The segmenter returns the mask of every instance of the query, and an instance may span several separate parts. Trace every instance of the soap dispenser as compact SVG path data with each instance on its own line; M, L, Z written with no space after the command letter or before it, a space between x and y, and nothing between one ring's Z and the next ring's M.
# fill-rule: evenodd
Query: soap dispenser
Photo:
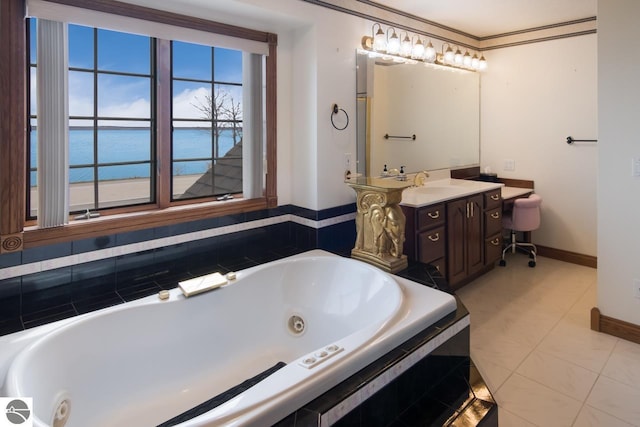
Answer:
M401 166L400 169L397 179L400 181L406 181L407 179L407 178L406 174L404 170L404 166Z
M381 176L385 177L388 176L389 173L387 168L387 164L384 164L384 166L383 170L381 174Z

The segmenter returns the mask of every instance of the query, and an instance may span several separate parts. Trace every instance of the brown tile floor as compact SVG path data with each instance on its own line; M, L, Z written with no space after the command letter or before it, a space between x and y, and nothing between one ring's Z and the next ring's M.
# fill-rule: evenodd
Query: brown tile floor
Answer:
M498 267L460 290L458 294L471 314L471 356L497 400L499 407L500 427L600 426L605 427L640 426L640 345L590 330L590 309L596 305L596 270L539 256L536 268L528 268L526 255L511 254L506 267Z

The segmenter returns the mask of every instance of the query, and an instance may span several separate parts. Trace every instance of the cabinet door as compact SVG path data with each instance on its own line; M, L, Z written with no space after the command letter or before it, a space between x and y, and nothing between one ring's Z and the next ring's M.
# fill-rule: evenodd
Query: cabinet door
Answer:
M465 254L465 244L466 238L465 234L467 217L467 200L463 199L447 203L447 242L448 246L447 255L447 271L449 284L453 285L466 277Z
M472 274L480 270L484 267L484 240L483 225L484 219L483 204L483 195L468 197L467 201L469 205L469 217L467 221L466 237L467 249L466 253L467 275Z

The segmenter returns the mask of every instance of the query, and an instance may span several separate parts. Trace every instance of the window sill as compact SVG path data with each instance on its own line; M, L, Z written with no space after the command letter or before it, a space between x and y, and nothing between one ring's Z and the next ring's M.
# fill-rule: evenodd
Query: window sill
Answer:
M197 220L265 209L269 207L266 198L257 198L255 199L238 199L223 201L217 201L147 210L103 216L86 220L72 220L69 224L58 227L42 229L32 226L24 228L24 249L45 245L138 230L158 227Z

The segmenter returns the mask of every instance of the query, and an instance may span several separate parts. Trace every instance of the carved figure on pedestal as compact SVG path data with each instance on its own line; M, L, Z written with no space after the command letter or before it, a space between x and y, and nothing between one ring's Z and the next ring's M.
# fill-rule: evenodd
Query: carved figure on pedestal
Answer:
M394 257L400 257L402 253L402 248L404 241L405 216L397 205L382 207L378 205L372 205L369 211L374 244L377 255L389 254Z

